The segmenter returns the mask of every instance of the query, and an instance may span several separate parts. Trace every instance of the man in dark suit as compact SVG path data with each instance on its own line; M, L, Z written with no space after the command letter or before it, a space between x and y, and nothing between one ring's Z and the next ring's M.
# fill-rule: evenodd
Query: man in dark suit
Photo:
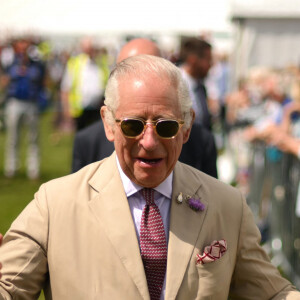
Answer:
M111 155L114 150L114 145L106 139L105 134L104 128L102 120L101 120L81 130L76 134L73 147L72 173L76 172L85 166L89 164L100 160Z
M72 172L76 172L86 165L104 158L110 155L114 149L113 144L108 141L105 136L102 120L78 132L75 137L73 149ZM182 151L179 160L200 170L207 174L217 178L217 169L216 165L217 153L213 135L199 124L194 124L192 128L190 139L187 143L183 145ZM128 57L143 54L147 54L157 56L161 56L160 51L155 43L146 39L138 38L131 41L124 45L119 54L117 61L118 63Z
M216 163L217 157L217 151L213 134L199 124L193 124L189 139L187 143L183 144L182 151L179 157L179 161L187 164L213 177L218 178Z
M207 99L207 95L206 88L204 84L204 81L212 65L212 47L209 43L204 40L196 38L187 38L183 43L181 49L181 55L182 65L180 65L184 79L187 81L195 113L195 120L194 124L200 124L204 127L211 131L212 127L211 120L211 116L208 108Z

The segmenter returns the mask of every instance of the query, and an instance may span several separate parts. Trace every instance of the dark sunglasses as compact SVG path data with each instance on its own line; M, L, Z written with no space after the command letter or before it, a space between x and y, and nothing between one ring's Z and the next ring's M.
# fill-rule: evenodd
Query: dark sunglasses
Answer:
M124 118L114 120L119 124L124 135L129 138L134 138L144 133L145 129L148 124L152 124L157 135L162 138L169 139L174 138L178 134L179 130L183 125L185 121L179 120L179 121L171 119L159 119L155 121L145 121L144 119L134 118Z

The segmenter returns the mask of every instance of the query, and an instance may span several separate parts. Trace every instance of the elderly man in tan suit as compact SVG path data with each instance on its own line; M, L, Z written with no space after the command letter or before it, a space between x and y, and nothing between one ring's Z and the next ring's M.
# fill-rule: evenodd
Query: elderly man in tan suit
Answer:
M47 299L120 299L137 300L176 299L180 300L207 299L300 299L300 295L287 280L283 279L260 246L260 235L248 206L239 191L191 167L177 161L183 144L188 140L191 126L194 116L187 87L178 68L162 58L144 55L127 58L117 65L110 77L107 87L105 105L101 110L107 138L115 143L115 151L110 157L87 166L74 174L51 181L41 186L34 199L17 218L5 236L0 252L0 260L3 265L0 286L0 299L36 299L43 288Z

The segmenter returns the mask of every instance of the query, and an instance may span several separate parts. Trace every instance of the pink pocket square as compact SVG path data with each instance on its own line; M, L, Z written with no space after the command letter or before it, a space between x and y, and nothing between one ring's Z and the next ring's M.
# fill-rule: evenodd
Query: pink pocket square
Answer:
M205 247L204 251L202 255L198 254L196 256L197 259L196 264L204 264L212 262L222 257L225 252L226 252L227 248L227 244L225 240L224 239L217 241L213 241L211 245Z

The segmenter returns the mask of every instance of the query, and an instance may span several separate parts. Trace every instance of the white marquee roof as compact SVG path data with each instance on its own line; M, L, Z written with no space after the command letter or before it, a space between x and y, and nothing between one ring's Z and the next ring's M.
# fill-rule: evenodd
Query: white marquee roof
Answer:
M242 17L274 18L300 18L300 0L231 0L231 13L234 18Z
M230 26L228 6L228 0L221 1L217 0L204 1L188 0L153 0L149 1L143 0L125 0L127 1L113 0L100 1L98 0L78 0L74 1L66 0L0 0L0 31L15 31L22 32L30 30L36 32L55 34L92 34L115 33L131 33L136 32L150 33L163 32L198 33L202 30L223 31L227 32Z

